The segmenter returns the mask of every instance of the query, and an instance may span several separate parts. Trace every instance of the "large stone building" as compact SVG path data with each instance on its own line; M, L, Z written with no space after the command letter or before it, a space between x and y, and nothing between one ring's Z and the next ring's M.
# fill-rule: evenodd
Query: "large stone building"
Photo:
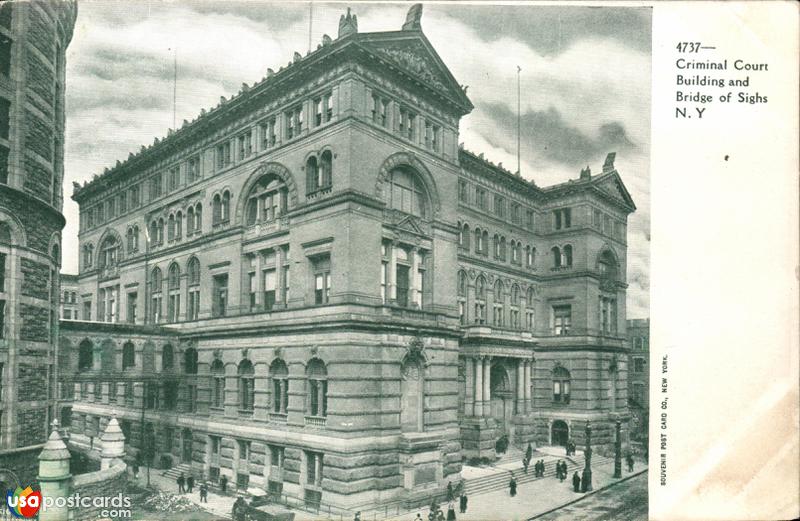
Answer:
M627 321L627 335L630 349L629 354L629 367L628 386L629 406L631 414L631 439L644 443L648 438L649 414L649 376L650 370L649 347L650 323L649 319L631 319Z
M23 480L31 480L36 474L38 464L35 455L47 439L49 418L53 416L56 397L56 355L59 303L58 275L60 262L61 231L65 223L62 213L65 51L71 39L76 13L75 2L30 0L25 2L0 2L0 469L11 469Z
M72 197L80 204L80 321L62 321L61 350L71 353L73 376L72 443L90 445L112 415L117 415L132 452L143 450L165 465L182 464L215 479L223 473L240 488L259 487L345 508L425 497L458 479L464 458L495 456L495 442L505 434L512 443L563 444L570 437L581 443L586 424L591 421L598 445L610 445L615 420L628 421L625 338L626 218L635 208L609 155L598 176L585 169L577 179L544 189L459 147L459 120L474 107L420 29L421 6L414 6L400 31L360 33L355 14L342 15L337 39L324 37L321 46L242 90L83 186L76 186Z
M59 281L61 290L60 301L60 318L68 320L80 319L79 311L78 294L78 276L73 274L65 274L61 273Z

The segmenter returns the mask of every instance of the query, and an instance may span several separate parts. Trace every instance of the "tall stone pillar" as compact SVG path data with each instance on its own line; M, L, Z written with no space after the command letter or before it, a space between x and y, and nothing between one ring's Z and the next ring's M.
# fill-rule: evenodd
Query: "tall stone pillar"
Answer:
M465 361L465 388L464 411L464 416L474 416L474 363L472 358L467 357Z
M483 357L476 357L473 361L475 365L475 391L474 412L474 416L483 416Z
M39 473L38 478L42 497L56 498L61 497L66 498L71 494L70 454L67 448L58 432L58 420L52 420L52 431L47 442L38 456L39 464ZM69 521L69 509L65 504L59 508L55 502L47 509L39 509L39 519L43 521Z
M123 462L125 451L124 446L125 438L118 423L116 418L112 417L108 423L104 431L100 437L101 453L101 470L104 470Z
M533 408L531 390L531 383L532 369L533 361L527 359L524 363L524 384L525 406L525 412L532 412Z
M491 357L486 356L483 360L483 416L487 418L491 416L491 395L490 384L491 362Z

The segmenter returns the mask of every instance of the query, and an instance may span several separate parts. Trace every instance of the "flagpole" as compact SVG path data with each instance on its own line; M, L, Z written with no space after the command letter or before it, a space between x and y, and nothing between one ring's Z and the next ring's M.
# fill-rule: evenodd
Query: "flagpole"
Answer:
M521 70L520 66L517 66L517 89L518 93L517 120L517 174L521 176L520 157L520 148L521 116L521 105L520 76Z
M312 35L313 13L313 2L309 2L309 23L308 46L308 52L311 53L312 51Z
M173 48L174 54L174 65L173 88L173 130L177 130L176 125L176 99L177 89L177 47Z

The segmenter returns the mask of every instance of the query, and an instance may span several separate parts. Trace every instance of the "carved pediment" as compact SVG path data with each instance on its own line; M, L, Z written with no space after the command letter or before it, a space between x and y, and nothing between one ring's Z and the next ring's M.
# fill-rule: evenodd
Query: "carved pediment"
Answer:
M438 89L443 90L447 88L444 80L437 69L437 65L429 56L429 54L422 43L418 42L399 44L401 43L386 44L375 48L379 53L388 58L404 69L412 73L430 85Z

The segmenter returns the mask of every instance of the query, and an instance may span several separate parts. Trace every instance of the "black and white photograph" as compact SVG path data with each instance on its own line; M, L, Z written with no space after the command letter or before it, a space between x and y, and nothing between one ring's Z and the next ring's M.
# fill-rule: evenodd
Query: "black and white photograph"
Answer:
M336 520L340 521L647 520L649 467L651 378L662 366L650 353L652 6L634 5L213 1L3 0L0 4L0 488L7 498L0 519L81 520Z

